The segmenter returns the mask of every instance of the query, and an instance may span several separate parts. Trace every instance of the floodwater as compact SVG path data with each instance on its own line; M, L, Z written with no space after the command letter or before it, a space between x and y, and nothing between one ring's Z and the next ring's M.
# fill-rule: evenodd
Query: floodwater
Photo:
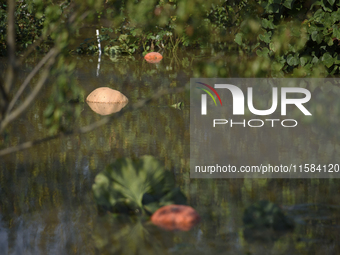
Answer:
M0 254L192 254L340 254L340 217L340 179L190 179L189 168L189 120L189 92L177 94L167 95L139 110L127 113L114 121L87 134L63 137L46 142L26 150L4 156L0 160ZM148 154L154 156L164 163L165 167L174 173L177 184L188 198L188 202L201 216L201 222L188 232L169 232L137 219L116 218L111 215L98 215L91 189L96 174L120 157L137 157ZM159 64L147 64L141 56L112 58L103 55L99 71L97 56L72 56L77 62L75 78L87 95L97 87L106 86L120 91L129 98L129 104L151 96L160 88L183 87L189 84L191 77L218 76L214 68L214 63L225 67L225 77L239 76L230 69L231 63L227 56L222 54L211 56L211 52L195 51L176 55L168 52ZM49 102L51 90L48 84L31 108L10 126L0 138L0 147L4 148L47 136L43 121L43 112ZM295 224L294 230L277 233L272 230L260 230L253 235L247 231L242 220L245 209L254 203L265 199L279 205ZM74 120L76 126L85 126L103 118L84 103L82 107L81 118ZM325 143L319 145L325 154L330 153L333 160L338 160L337 135L331 134L332 139L327 138ZM25 63L17 78L21 81L34 65L34 59ZM176 109L169 106L179 102L185 103L183 109ZM239 149L240 158L248 160ZM5 70L6 61L2 60L2 70ZM276 153L286 155L288 150Z

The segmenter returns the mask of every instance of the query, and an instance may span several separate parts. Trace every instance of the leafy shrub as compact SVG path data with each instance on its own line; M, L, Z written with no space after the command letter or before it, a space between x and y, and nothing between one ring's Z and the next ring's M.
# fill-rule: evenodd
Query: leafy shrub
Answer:
M186 204L186 199L182 192L175 186L173 175L171 172L164 170L163 166L152 156L144 156L139 159L134 160L127 158L123 158L119 159L114 163L106 167L106 169L98 174L92 187L95 199L100 208L106 210L116 213L123 213L134 214L147 213L151 214L159 208L165 205L172 204Z
M304 1L280 0L259 1L264 11L254 18L249 19L242 24L239 32L235 37L235 42L241 46L241 49L250 52L255 51L258 56L264 58L270 58L272 65L272 69L274 76L282 76L286 73L295 73L301 76L310 76L318 68L324 68L325 72L329 74L335 74L339 73L339 69L340 59L339 55L340 51L339 45L340 41L340 4L333 0L322 0L309 4Z

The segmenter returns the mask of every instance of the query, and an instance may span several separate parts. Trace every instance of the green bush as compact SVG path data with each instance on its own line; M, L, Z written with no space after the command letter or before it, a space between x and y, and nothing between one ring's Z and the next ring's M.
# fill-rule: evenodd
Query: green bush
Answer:
M274 76L282 76L286 73L294 73L300 76L312 76L316 69L324 69L326 74L338 74L340 61L339 55L340 31L340 4L333 0L328 0L316 1L309 5L304 1L280 0L271 0L269 1L259 1L263 10L257 17L250 19L244 21L235 37L235 42L239 44L242 50L250 53L254 51L260 57L270 59Z
M127 158L123 158L119 159L114 163L106 167L106 169L98 174L92 187L95 199L100 209L108 210L114 213L141 214L151 214L161 207L170 204L186 204L186 199L182 192L176 187L172 173L165 170L163 166L152 156L144 156L139 159L134 160Z

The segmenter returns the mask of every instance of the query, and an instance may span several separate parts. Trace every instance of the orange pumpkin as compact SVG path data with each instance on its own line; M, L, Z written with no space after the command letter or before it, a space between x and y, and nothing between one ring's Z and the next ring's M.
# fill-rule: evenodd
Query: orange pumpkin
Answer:
M162 59L163 58L161 54L157 52L153 52L146 54L144 57L145 60L150 63L159 63Z
M151 219L152 223L167 230L173 230L188 231L200 221L200 216L192 207L183 205L168 205L160 208L152 215Z

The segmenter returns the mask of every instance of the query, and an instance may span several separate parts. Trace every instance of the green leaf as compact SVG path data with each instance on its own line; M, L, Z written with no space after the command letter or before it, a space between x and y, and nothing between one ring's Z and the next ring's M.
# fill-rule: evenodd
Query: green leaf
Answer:
M242 38L243 34L241 33L237 33L235 37L234 41L241 46L242 44Z
M333 5L335 2L335 0L327 0L330 5Z
M170 106L177 109L181 109L183 105L183 102L179 102Z
M325 13L323 10L324 9L319 9L314 13L313 17L316 21L320 22L324 17Z
M328 46L332 46L334 43L335 42L331 39L333 38L328 38L327 44Z
M295 0L285 0L283 4L286 8L291 9L292 9L293 4Z
M340 56L339 55L335 55L337 56L334 56L334 64L339 65L340 63Z
M317 64L319 61L319 59L315 56L314 56L311 62L313 64Z
M265 42L266 43L270 43L271 40L270 40L272 33L270 30L269 32L265 32L262 36L262 34L259 35L259 39Z
M148 211L148 212L153 213L159 209L159 204L158 202L155 202L147 204L143 207Z
M266 28L272 29L276 28L275 27L271 18L271 20L264 19L263 18L261 23L263 28L268 29Z
M288 65L293 66L295 66L299 64L299 61L298 57L294 56L291 54L290 53L287 57L287 61Z
M160 201L160 205L163 206L173 204L186 204L186 198L179 188L177 187L175 188L174 188L170 191L166 193L166 195L161 198Z
M338 39L340 39L340 29L336 26L338 25L333 25L333 32L332 36Z
M279 1L278 1L274 0L274 2L274 3L269 5L265 8L268 13L279 13L280 8L281 4L281 0ZM276 4L275 1L277 2Z
M331 57L330 53L326 52L326 54L325 52L322 58L323 63L329 68L330 67L334 64L334 60L332 56Z
M307 56L302 56L304 57L300 57L300 62L301 66L305 66L308 61L309 60Z
M338 65L334 65L333 71L332 69L330 72L330 74L334 74L339 68L339 66ZM336 88L338 88L337 86Z
M338 9L335 13L335 11L331 14L334 20L335 23L337 20L340 20L340 10L338 7ZM337 4L339 7L340 3Z
M319 45L322 41L322 35L317 31L313 31L311 35L312 40L317 42Z
M262 51L261 50L257 50L256 53L258 56L263 56L264 57L268 55L269 51L269 49L265 47L264 47Z

